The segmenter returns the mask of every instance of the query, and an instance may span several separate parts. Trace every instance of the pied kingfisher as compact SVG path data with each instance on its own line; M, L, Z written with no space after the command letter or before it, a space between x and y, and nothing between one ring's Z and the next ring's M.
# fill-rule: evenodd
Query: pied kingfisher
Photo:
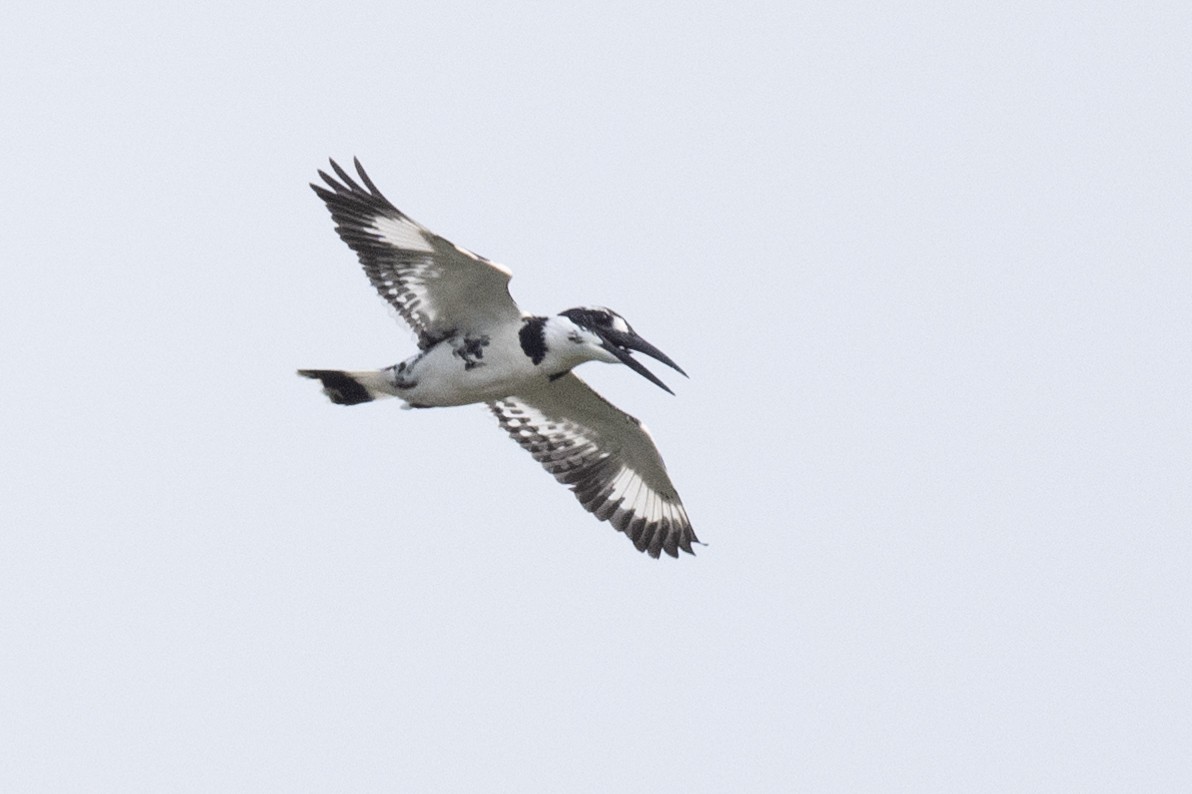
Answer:
M669 357L637 335L620 315L604 307L572 308L550 317L527 314L520 310L509 294L510 270L447 241L405 216L380 193L356 159L355 166L363 187L332 159L337 179L320 170L325 185L310 184L331 212L339 236L355 251L371 283L418 335L418 354L399 364L373 371L299 370L299 375L319 380L333 404L353 405L392 395L400 398L408 409L485 403L505 430L561 483L569 485L584 508L631 538L636 548L657 559L662 551L677 558L679 548L689 553L697 540L683 506L648 431L638 420L614 407L571 371L588 360L625 364L668 392L672 391L630 354L637 350L685 374Z

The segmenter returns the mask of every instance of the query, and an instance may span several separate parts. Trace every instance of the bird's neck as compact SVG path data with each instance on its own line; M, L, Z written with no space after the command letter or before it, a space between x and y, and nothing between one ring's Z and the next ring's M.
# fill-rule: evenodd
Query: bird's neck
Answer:
M591 332L577 325L565 316L557 315L543 318L530 318L523 323L522 348L533 359L537 353L541 359L535 363L545 371L552 374L565 372L587 361L597 360L610 362L617 360L601 348L597 337ZM533 334L529 351L526 344L529 334Z

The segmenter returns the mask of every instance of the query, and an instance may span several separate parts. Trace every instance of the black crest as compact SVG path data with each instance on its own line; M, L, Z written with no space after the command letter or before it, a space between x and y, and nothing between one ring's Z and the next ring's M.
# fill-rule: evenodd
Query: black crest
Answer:
M573 308L559 313L577 325L586 328L593 329L608 328L613 325L615 314L609 310L597 308Z
M519 332L519 339L522 350L531 360L534 365L540 364L546 354L545 329L547 318L536 316L523 319L523 324Z

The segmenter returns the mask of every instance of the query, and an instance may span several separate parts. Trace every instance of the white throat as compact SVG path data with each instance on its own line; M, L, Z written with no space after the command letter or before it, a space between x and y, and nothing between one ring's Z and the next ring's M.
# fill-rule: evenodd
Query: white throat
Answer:
M588 361L602 361L608 363L619 363L615 356L603 348L601 338L593 332L577 325L567 317L557 315L548 318L543 329L543 337L546 350L541 367L550 373L563 372Z

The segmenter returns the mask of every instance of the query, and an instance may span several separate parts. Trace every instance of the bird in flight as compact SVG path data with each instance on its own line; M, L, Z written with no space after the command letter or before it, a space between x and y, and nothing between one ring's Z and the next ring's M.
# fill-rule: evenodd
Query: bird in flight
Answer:
M357 181L332 159L334 176L318 171L325 185L310 184L329 209L338 235L355 252L373 286L418 336L419 353L402 362L379 370L357 371L303 369L297 374L321 381L324 393L337 405L355 405L394 395L410 409L485 403L503 429L560 482L570 487L584 508L628 536L638 549L657 559L662 551L675 558L699 542L652 438L640 421L610 404L572 371L587 360L624 364L671 394L665 384L631 354L636 350L686 375L667 355L640 337L620 315L605 307L571 308L552 316L528 314L520 309L509 294L510 270L452 243L411 220L382 196L356 159Z

